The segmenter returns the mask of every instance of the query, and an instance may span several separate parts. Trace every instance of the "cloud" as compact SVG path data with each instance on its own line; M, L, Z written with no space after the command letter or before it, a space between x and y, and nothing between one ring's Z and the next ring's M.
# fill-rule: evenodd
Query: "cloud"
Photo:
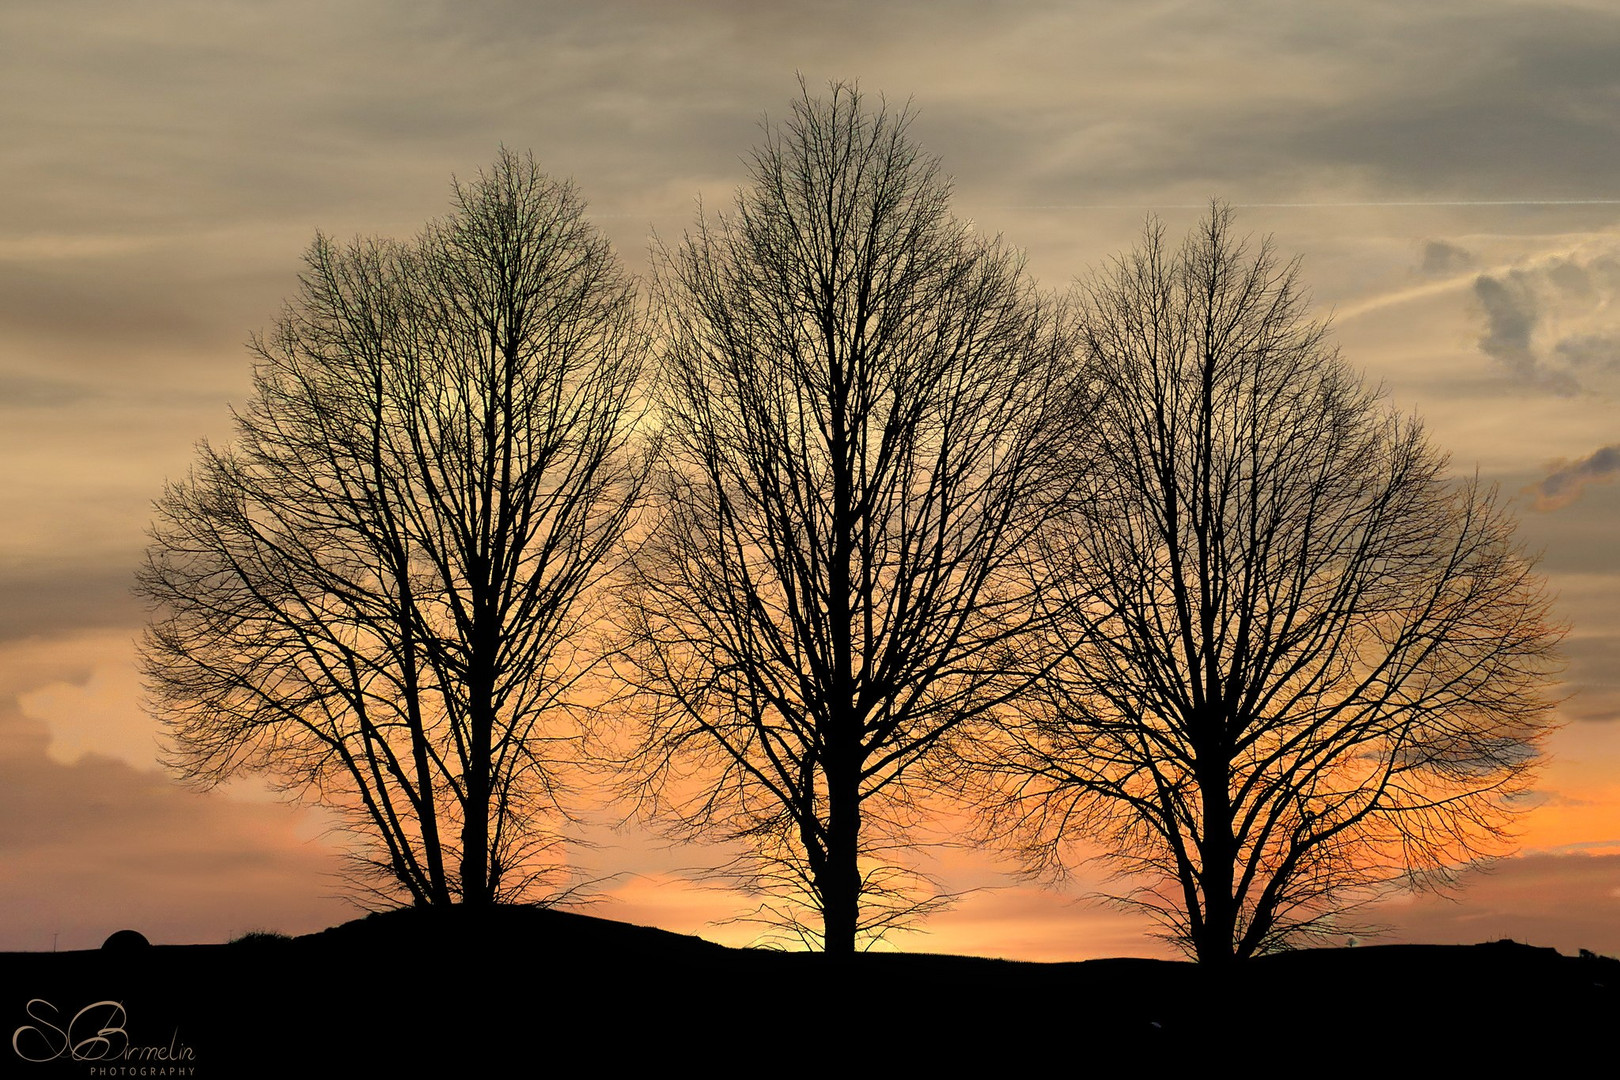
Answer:
M1455 197L1515 199L1593 197L1609 194L1620 148L1611 100L1620 79L1611 59L1620 40L1620 20L1594 10L1439 4L1418 13L1380 4L1356 4L1334 16L1283 23L1303 38L1306 25L1317 31L1311 43L1328 53L1324 70L1342 95L1291 130L1293 149L1310 159L1364 170L1389 188ZM1336 46L1324 38L1339 19L1345 36Z
M1206 13L1182 4L1157 5L1125 19L1015 17L999 32L982 34L940 70L973 72L985 57L1003 61L1010 88L984 88L980 109L1003 116L998 127L1029 134L1013 155L987 153L983 165L1063 203L1196 198L1217 192L1236 202L1320 197L1467 200L1607 198L1620 165L1620 120L1611 106L1620 78L1612 59L1620 45L1620 20L1594 10L1441 2L1420 7L1375 1L1310 9L1263 1ZM1002 95L1037 78L1049 88L1009 110ZM1506 214L1509 228L1547 223L1547 212L1538 210ZM1055 64L1057 55L1069 57L1070 75ZM1611 208L1584 208L1586 221ZM995 52L1016 42L1020 53Z
M125 926L139 929L155 942L221 941L258 926L307 933L355 916L354 907L333 897L343 865L334 847L314 837L327 828L324 814L272 804L238 802L220 793L201 794L180 789L161 774L93 754L70 766L37 757L0 757L0 950L48 950L54 942L64 949L94 948L112 931Z
M1467 270L1478 264L1474 255L1466 249L1442 240L1431 240L1426 243L1420 269L1423 274L1429 276L1449 277Z
M333 814L220 791L199 793L183 789L161 772L110 756L115 752L150 761L153 723L139 712L127 655L119 662L120 635L111 633L58 641L0 642L0 950L93 949L116 928L135 927L156 942L219 941L259 926L306 933L354 916L353 906L331 896L341 887L342 845L331 834ZM81 737L77 755L62 754L58 711L95 710L96 717L72 717Z
M815 87L828 78L853 78L898 102L915 94L927 144L950 168L1019 202L1156 201L1168 192L1253 198L1304 194L1311 186L1385 188L1403 197L1545 198L1605 195L1620 165L1620 125L1611 107L1620 21L1576 6L1536 11L1443 0L1419 8L1382 0L1329 9L1269 0L1206 12L1182 4L1148 5L1128 13L1051 0L1001 6L973 2L779 5L703 0L682 4L443 3L325 5L303 0L256 6L105 3L67 34L44 3L17 1L0 18L11 68L8 148L0 148L17 218L35 228L156 234L241 218L325 225L441 211L446 172L485 162L498 141L534 147L548 167L576 176L603 212L663 213L642 203L654 176L735 176L761 111L782 114L800 69ZM690 190L669 211L685 219Z
M1542 480L1524 489L1524 493L1535 496L1534 509L1544 512L1556 510L1568 505L1576 500L1587 484L1611 482L1620 476L1620 444L1602 447L1586 457L1572 463L1562 462Z
M1559 361L1577 372L1592 371L1596 372L1611 371L1620 365L1620 331L1593 333L1571 337L1558 342L1553 350Z
M71 380L0 371L0 410L43 408L55 408L77 405L95 396L97 391Z
M106 628L134 629L144 623L143 607L131 592L136 554L132 553L128 559L75 565L59 561L49 562L41 560L15 566L0 566L0 595L6 598L0 606L0 645L31 638L47 638Z
M1562 686L1569 694L1559 707L1559 713L1575 721L1609 725L1620 720L1620 634L1579 628L1562 644L1562 651L1567 667Z
M1465 874L1452 894L1401 895L1363 909L1369 921L1385 921L1397 928L1379 941L1443 944L1471 944L1509 938L1536 946L1556 948L1570 956L1585 948L1607 955L1620 955L1620 854L1534 853L1496 861L1488 871Z
M1504 365L1511 374L1524 381L1539 382L1536 357L1530 342L1538 321L1538 311L1534 296L1520 271L1514 270L1500 278L1482 275L1475 280L1475 294L1486 314L1489 329L1479 342L1481 350ZM1560 393L1573 393L1574 385L1555 387Z
M1535 264L1479 274L1472 289L1487 325L1478 342L1480 350L1501 365L1516 382L1564 396L1608 390L1620 375L1620 325L1616 325L1616 313L1620 308L1620 260L1611 246L1552 257Z
M52 735L47 756L61 764L74 765L90 754L119 759L138 768L154 769L159 765L160 747L157 725L132 719L132 704L141 700L141 683L131 657L124 656L115 661L99 663L87 681L54 681L18 695L16 700L24 716L45 722Z

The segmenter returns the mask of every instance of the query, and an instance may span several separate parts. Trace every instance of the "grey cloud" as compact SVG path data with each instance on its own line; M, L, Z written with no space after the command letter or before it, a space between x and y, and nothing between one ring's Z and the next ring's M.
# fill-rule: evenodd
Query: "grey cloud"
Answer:
M97 229L159 235L178 224L190 229L228 222L280 222L344 233L422 220L445 209L448 174L484 164L499 143L534 149L546 168L578 177L594 205L621 199L661 179L655 169L727 168L744 148L758 111L786 94L793 68L777 59L717 62L717 38L737 6L641 5L386 3L368 0L342 5L299 3L195 10L157 0L136 16L119 4L75 15L74 33L51 32L49 19L0 16L0 40L12 39L0 62L0 119L16 152L0 146L0 164L8 173L8 204L0 215L28 228ZM766 66L780 93L750 98Z
M1444 0L1421 8L1379 0L1328 10L1266 0L1216 14L1178 2L1125 13L1065 1L778 5L716 0L675 5L639 0L601 4L428 2L184 7L156 0L139 8L104 3L71 33L53 32L44 5L22 2L0 20L0 117L14 151L0 146L10 203L0 214L18 223L160 232L177 222L276 221L349 233L441 212L446 175L485 162L497 142L534 149L546 167L576 177L597 211L636 216L642 228L621 230L620 247L640 247L647 218L684 225L695 183L736 177L762 111L781 114L798 69L812 82L852 77L900 102L915 94L928 144L957 176L1015 205L1182 198L1289 199L1347 179L1406 197L1508 197L1606 194L1620 167L1620 118L1609 105L1619 88L1620 18L1572 7L1538 12Z
M1578 299L1590 299L1593 295L1593 286L1591 278L1585 269L1569 261L1559 261L1546 270L1546 277L1549 283L1568 296Z
M1373 2L1331 8L1246 4L1243 15L1208 21L1193 19L1178 5L1161 8L1157 23L1136 28L1141 40L1115 42L1115 56L1090 56L1092 79L1111 90L1105 99L1075 97L1033 107L1049 121L1049 139L1070 138L1076 151L1038 182L1084 192L1090 202L1125 195L1141 200L1218 193L1237 202L1306 199L1324 189L1348 198L1467 200L1610 198L1620 167L1620 115L1612 106L1620 91L1620 17L1606 11L1460 3L1412 5ZM1612 220L1612 207L1498 209L1496 227L1541 229L1554 219ZM1071 134L1080 128L1119 130L1118 152L1101 154ZM1002 167L1018 171L1028 162L1008 161Z
M1559 706L1559 712L1577 721L1605 723L1620 722L1620 634L1583 632L1580 636L1565 640L1562 651L1567 666L1562 686L1568 697Z
M1620 476L1620 445L1610 445L1599 449L1587 457L1572 463L1563 464L1540 481L1525 489L1525 493L1534 496L1534 508L1539 511L1549 511L1559 509L1575 501L1588 484L1610 482Z
M1578 371L1610 371L1620 368L1620 330L1573 336L1560 341L1554 346L1554 350L1561 362Z
M1531 336L1537 321L1536 305L1520 271L1511 271L1503 280L1482 274L1475 282L1475 293L1486 310L1489 321L1489 332L1480 344L1490 355L1511 357L1529 353Z
M26 408L57 408L81 403L98 396L98 391L74 381L33 376L10 372L0 372L0 410Z
M36 277L28 281L7 281L0 293L0 322L9 331L85 340L169 339L186 329L187 316L167 297L129 295L136 290L122 289L124 297L98 292L93 282L51 281Z
M151 415L130 413L129 405L168 410L190 401L211 400L216 406L247 383L249 364L244 344L252 332L265 328L295 286L302 236L281 235L253 249L233 254L223 242L158 245L96 257L0 259L0 341L6 378L19 380L0 388L0 407L16 408L26 401L37 415L58 410L63 420L62 435L86 421L86 408L122 413L113 421L151 428Z
M1620 484L1588 483L1582 487L1581 497L1566 504L1556 513L1525 512L1519 519L1518 536L1528 550L1540 553L1538 568L1556 581L1566 575L1580 575L1588 580L1579 585L1580 613L1572 616L1578 625L1589 630L1613 626L1615 612L1620 610L1620 592L1605 600L1592 590L1599 580L1620 588L1620 571L1615 558L1616 521L1620 521ZM1519 492L1526 507L1533 507L1534 496L1548 473L1568 466L1568 462L1554 462L1540 470L1502 476L1504 488ZM1511 437L1511 419L1503 419L1503 438ZM1564 607L1570 608L1567 589Z
M0 570L0 644L36 637L51 637L100 628L129 628L132 633L145 622L145 612L131 591L135 563L133 559L123 566L96 566L83 563L46 565L37 563Z
M1620 369L1620 328L1611 326L1615 304L1620 300L1620 266L1611 254L1585 255L1578 253L1534 265L1479 275L1474 282L1474 296L1484 314L1487 327L1478 342L1480 350L1499 364L1518 382L1565 396L1607 389Z
M1466 249L1442 240L1431 240L1426 243L1420 269L1423 274L1442 277L1453 275L1467 270L1477 265L1477 260L1471 252Z
M1530 277L1520 270L1512 270L1499 277L1480 275L1475 281L1474 292L1486 315L1487 330L1478 343L1481 350L1504 366L1516 380L1541 387L1562 395L1574 395L1580 386L1569 373L1547 370L1541 363L1533 346L1533 335L1540 320L1539 303Z
M1381 173L1386 183L1409 191L1463 198L1577 198L1609 195L1620 160L1620 119L1611 106L1620 81L1613 59L1620 46L1620 20L1611 13L1577 9L1478 8L1438 8L1410 28L1406 41L1388 41L1392 62L1385 66L1369 60L1359 76L1385 75L1383 84L1363 83L1298 135L1293 144L1320 161L1362 166Z

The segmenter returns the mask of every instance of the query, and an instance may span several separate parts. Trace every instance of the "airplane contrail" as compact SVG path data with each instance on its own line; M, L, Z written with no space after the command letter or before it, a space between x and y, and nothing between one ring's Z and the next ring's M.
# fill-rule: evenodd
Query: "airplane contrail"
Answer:
M1384 308L1468 287L1482 274L1495 273L1507 267L1479 270L1419 284L1399 291L1366 298L1334 309L1332 315L1336 323L1344 322Z
M1620 198L1598 199L1514 199L1492 200L1389 200L1302 202L1252 202L1227 204L1236 209L1398 207L1472 207L1620 205ZM1042 210L1160 209L1171 210L1188 209L1193 210L1208 209L1209 202L1190 204L1009 204L995 209Z

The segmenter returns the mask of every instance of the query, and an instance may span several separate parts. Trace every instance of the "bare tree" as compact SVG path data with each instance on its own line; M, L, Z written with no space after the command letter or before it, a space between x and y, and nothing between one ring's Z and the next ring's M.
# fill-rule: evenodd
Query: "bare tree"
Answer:
M659 250L657 292L664 312L662 374L656 393L666 438L661 521L640 549L625 596L631 670L645 719L640 760L656 803L698 833L748 841L743 878L773 898L766 909L830 952L844 953L917 908L919 883L888 852L908 842L916 768L944 738L996 710L1021 687L1014 648L1034 612L1031 583L1015 564L1034 528L1048 453L1044 423L1067 342L1060 308L1034 294L1016 255L948 216L948 184L907 135L908 115L868 111L857 89L837 84L825 100L802 95L786 124L768 128L732 215L700 220L678 251ZM820 928L797 921L806 908L819 916Z
M532 159L503 151L491 171L454 188L454 211L410 244L359 241L342 250L320 236L310 249L300 292L267 340L255 340L255 396L237 416L234 446L219 452L203 443L191 478L165 491L139 589L157 608L142 653L152 703L170 732L176 765L187 778L209 786L245 770L270 774L292 791L354 812L384 893L420 904L486 904L527 895L547 868L539 854L555 837L546 815L562 808L558 762L569 757L578 684L594 666L587 644L598 582L608 569L644 473L628 451L635 389L645 351L632 285L570 186L540 174Z
M1077 436L1071 512L1053 517L1047 541L1064 626L1049 648L1067 658L1046 682L1045 706L1012 730L1015 745L993 765L1007 778L1008 813L1032 868L1061 873L1070 840L1096 837L1137 889L1122 898L1158 916L1173 940L1203 962L1242 958L1335 929L1334 919L1380 882L1431 883L1496 844L1530 778L1550 709L1542 693L1560 633L1549 626L1542 584L1513 540L1513 523L1491 492L1452 478L1416 420L1396 415L1358 381L1328 343L1325 323L1309 321L1293 263L1279 264L1267 240L1254 250L1231 234L1230 211L1218 205L1178 250L1167 250L1161 225L1150 224L1140 247L1084 286L1083 336L1101 404Z

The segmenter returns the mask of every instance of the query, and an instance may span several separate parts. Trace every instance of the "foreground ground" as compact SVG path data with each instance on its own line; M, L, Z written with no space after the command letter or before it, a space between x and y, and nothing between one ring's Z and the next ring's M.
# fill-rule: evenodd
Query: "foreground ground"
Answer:
M1620 961L1502 942L1475 946L1386 946L1306 951L1266 958L1222 976L1186 963L1132 959L1036 964L914 954L867 954L843 963L812 955L729 949L694 938L558 911L512 908L483 919L409 912L375 916L303 938L252 938L227 945L131 947L56 954L0 954L0 1076L328 1076L629 1075L663 1073L714 1075L1096 1075L1109 1067L1219 1061L1311 1075L1491 1062L1508 1052L1541 1063L1578 1061L1607 1045L1620 1025Z

